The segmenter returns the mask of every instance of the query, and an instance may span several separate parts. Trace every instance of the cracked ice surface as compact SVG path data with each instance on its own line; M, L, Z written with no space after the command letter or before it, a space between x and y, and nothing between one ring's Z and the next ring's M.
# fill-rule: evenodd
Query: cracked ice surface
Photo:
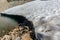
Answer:
M60 22L59 21L60 21L60 16L59 15L60 15L60 2L57 2L57 1L32 1L32 2L26 3L22 5L20 5L9 9L4 11L4 13L7 13L8 14L9 13L9 14L13 14L13 15L22 15L25 16L28 19L31 20L33 23L35 28L35 30L36 32L41 33L44 35L44 40L60 40L59 37L60 36L59 33L60 33ZM46 32L46 31L48 31ZM44 22L43 21L44 21ZM43 22L43 23L42 22ZM50 31L49 31L50 30ZM58 35L59 35L59 36ZM55 37L56 36L56 37ZM48 38L47 38L48 37Z

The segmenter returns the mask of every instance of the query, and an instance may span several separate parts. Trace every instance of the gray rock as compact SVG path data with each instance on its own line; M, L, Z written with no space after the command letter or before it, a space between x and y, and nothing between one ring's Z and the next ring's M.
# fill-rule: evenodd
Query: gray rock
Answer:
M21 40L20 37L18 37L14 40Z

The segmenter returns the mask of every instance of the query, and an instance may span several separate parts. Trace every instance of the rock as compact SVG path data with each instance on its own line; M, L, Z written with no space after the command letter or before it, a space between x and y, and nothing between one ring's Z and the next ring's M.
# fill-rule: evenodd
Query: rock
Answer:
M5 37L4 35L2 39L1 37L1 40L10 40L11 38L11 36L7 35L5 35Z
M20 37L18 37L14 40L21 40Z

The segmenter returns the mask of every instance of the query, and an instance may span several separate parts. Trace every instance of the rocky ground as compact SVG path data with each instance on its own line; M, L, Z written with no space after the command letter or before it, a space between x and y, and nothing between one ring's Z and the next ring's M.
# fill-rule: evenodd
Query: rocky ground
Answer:
M25 25L26 29L23 30L22 26L16 26L16 27L5 35L0 37L0 40L32 40L30 36L30 32L28 27L26 26ZM0 33L0 35L1 35L1 34Z

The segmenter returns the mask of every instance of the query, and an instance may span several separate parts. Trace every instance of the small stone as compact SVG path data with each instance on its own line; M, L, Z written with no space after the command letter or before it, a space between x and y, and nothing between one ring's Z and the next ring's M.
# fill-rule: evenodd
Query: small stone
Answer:
M21 40L20 37L18 37L14 40Z

